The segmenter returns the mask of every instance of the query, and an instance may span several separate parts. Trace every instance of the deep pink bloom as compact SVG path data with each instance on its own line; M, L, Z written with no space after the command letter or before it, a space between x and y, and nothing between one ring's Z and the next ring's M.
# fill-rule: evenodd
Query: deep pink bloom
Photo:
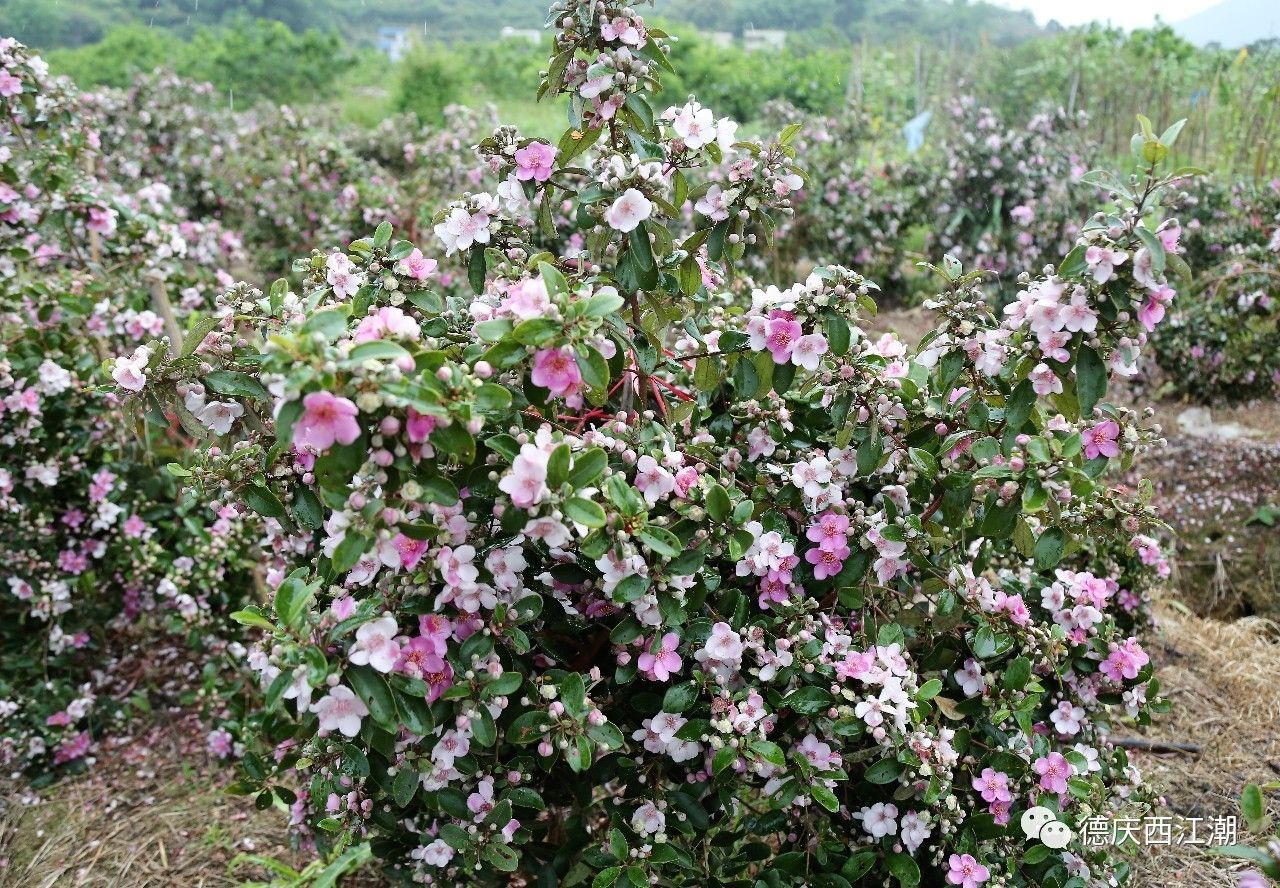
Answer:
M354 442L360 436L360 428L357 421L358 409L352 401L325 391L308 393L303 400L304 411L294 427L294 440L299 446L310 447L322 452L333 446L335 441L344 445Z
M400 555L402 567L406 570L412 570L429 548L429 541L425 539L415 539L402 534L397 534L392 543Z
M1108 420L1083 431L1082 435L1085 458L1092 459L1101 456L1110 458L1119 455L1117 440L1119 434L1119 425L1113 420Z
M410 406L407 413L406 432L408 440L412 443L420 443L426 441L431 433L437 427L438 419L433 415L420 413Z
M765 347L770 351L775 363L786 363L789 359L797 340L802 336L802 326L790 317L780 316L769 320L765 342Z
M847 553L847 540L850 523L846 515L828 511L819 517L818 522L810 527L806 533L807 539L818 544L821 549L831 551L845 548Z
M534 384L548 390L554 397L568 397L576 392L582 380L581 374L573 354L566 348L559 349L544 349L536 352L531 379Z
M536 182L545 182L552 173L554 160L558 152L557 148L545 143L536 141L516 151L514 157L516 164L516 179L523 181L532 180Z
M1068 779L1072 773L1072 767L1062 754L1056 752L1052 752L1045 756L1037 759L1032 766L1035 772L1040 775L1039 785L1044 790L1056 793L1064 793L1068 791Z
M844 560L848 558L850 551L846 544L835 549L817 548L808 550L805 555L805 560L813 565L815 579L822 580L839 574L843 567Z

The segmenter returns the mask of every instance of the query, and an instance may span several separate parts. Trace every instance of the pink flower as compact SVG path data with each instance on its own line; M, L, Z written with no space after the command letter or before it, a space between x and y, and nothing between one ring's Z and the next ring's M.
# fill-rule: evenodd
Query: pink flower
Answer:
M1101 456L1110 458L1115 457L1120 453L1117 441L1119 433L1119 426L1114 420L1108 420L1083 431L1082 435L1085 458L1092 459Z
M815 579L822 580L839 574L843 567L843 563L850 553L848 546L841 546L835 549L817 548L808 550L805 555L805 560L813 565Z
M769 320L765 342L765 346L770 352L776 364L786 363L802 334L802 329L800 324L788 316L778 316Z
M1122 644L1111 642L1111 648L1107 658L1100 664L1099 671L1115 682L1119 683L1126 679L1135 679L1141 670L1149 661L1149 657L1135 638L1131 637Z
M679 637L674 633L667 633L659 640L655 639L656 645L640 654L637 663L639 670L652 680L659 681L667 681L682 668L682 661L676 652L679 644Z
M790 356L792 363L809 371L816 370L821 360L821 356L830 349L827 341L821 334L813 333L800 337L795 343Z
M520 508L527 509L540 502L547 494L548 490L545 483L547 470L548 455L531 444L526 444L513 462L511 472L503 477L499 483L499 489L510 496L513 504Z
M536 182L544 182L552 175L554 159L558 153L558 149L546 143L535 141L524 147L516 150L514 157L516 165L516 178L522 181L532 180Z
M818 543L821 549L833 551L843 548L848 551L846 544L850 522L847 516L833 512L826 512L819 518L818 522L809 528L806 533L806 537L812 542Z
M367 707L350 688L344 685L339 685L331 688L327 695L313 705L312 709L319 719L319 730L327 733L336 730L348 737L355 737L359 732L362 718L370 714Z
M388 673L394 669L400 656L400 648L394 639L399 632L395 617L387 616L363 624L356 630L356 640L349 654L349 660L355 665L369 665L379 672Z
M960 886L964 888L976 888L989 879L990 873L988 869L969 854L958 855L953 853L948 859L949 868L946 878L948 884Z
M398 263L397 268L398 272L419 281L424 280L436 271L438 264L436 259L424 257L420 249L414 248L412 252Z
M406 433L408 440L412 443L420 443L426 441L431 433L437 427L438 419L433 415L420 413L410 406L407 412Z
M1068 779L1072 773L1071 765L1059 752L1052 752L1045 756L1037 759L1032 766L1035 772L1040 775L1039 786L1048 792L1063 793L1068 791Z
M150 359L151 353L147 346L139 346L131 356L127 357L122 356L116 358L112 372L112 376L116 383L123 389L133 392L141 391L146 384L147 379L145 371Z
M573 354L566 348L559 349L544 349L536 352L531 379L534 384L548 390L554 397L567 397L576 392L582 381L581 374Z
M984 801L991 802L1009 802L1012 798L1009 788L1009 780L1008 775L988 767L984 769L980 776L973 778L972 783L973 788L979 792Z
M47 717L46 721L46 725L51 726L67 726L71 724L71 719L67 712L63 710Z
M605 221L612 228L621 232L630 232L639 226L641 222L650 217L652 210L652 204L643 193L634 188L629 188L618 197L605 213Z
M326 391L308 393L303 400L304 412L297 422L294 431L294 442L299 446L310 447L319 452L329 449L336 442L345 445L353 442L360 436L360 427L356 419L358 412L356 405L347 398L334 395Z
M20 79L16 77L9 71L0 69L0 96L7 97L11 97L22 93L22 85Z
M122 526L123 533L128 537L137 539L142 537L147 529L147 524L139 515L133 514L126 520Z
M1115 267L1121 264L1128 259L1128 254L1123 251L1110 249L1096 245L1086 248L1085 259L1094 279L1098 283L1105 283L1114 276Z
M429 541L425 539L415 539L402 534L397 534L392 541L393 545L400 555L402 569L412 570L429 548Z
M65 740L60 744L55 752L54 759L54 764L63 764L81 758L88 752L91 742L91 734L87 731L83 731L70 738Z

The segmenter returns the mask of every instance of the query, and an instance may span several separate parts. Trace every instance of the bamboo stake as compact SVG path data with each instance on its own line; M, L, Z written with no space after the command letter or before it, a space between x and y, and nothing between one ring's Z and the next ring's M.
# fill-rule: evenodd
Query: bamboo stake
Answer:
M170 341L170 351L175 358L182 353L183 345L183 336L181 328L178 323L163 282L159 277L153 276L149 282L149 286L155 311L160 315L164 322L165 328Z

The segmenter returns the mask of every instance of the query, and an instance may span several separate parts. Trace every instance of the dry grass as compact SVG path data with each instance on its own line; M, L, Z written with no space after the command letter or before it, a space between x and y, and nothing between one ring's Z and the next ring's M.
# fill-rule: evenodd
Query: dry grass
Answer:
M1152 646L1163 693L1173 701L1173 712L1143 733L1149 739L1200 745L1199 755L1132 752L1132 759L1164 797L1167 810L1160 813L1189 818L1239 814L1239 795L1246 782L1262 783L1280 778L1280 697L1276 691L1280 667L1280 644L1275 625L1259 618L1246 618L1228 623L1199 618L1175 606L1162 606L1157 637ZM1147 846L1137 865L1134 885L1140 888L1235 886L1240 864L1189 845Z
M123 742L103 747L96 766L83 776L56 784L37 801L16 787L10 787L0 822L0 888L62 888L66 886L119 886L125 888L149 886L227 886L267 875L248 866L230 873L228 863L243 851L270 855L297 866L308 859L289 850L285 830L287 817L282 811L255 811L251 799L223 795L217 784L227 773L207 758L201 746L205 731L189 713L141 728Z

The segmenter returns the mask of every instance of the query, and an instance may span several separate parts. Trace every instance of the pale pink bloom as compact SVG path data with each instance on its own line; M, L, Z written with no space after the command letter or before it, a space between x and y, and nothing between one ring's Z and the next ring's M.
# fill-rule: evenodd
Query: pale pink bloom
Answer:
M532 444L525 444L520 453L513 462L511 471L500 480L499 488L510 496L513 504L520 508L527 509L540 502L547 494L546 479L548 455Z
M678 655L679 637L674 633L666 633L652 648L641 653L637 662L638 669L652 680L667 681L682 668L682 661Z
M1022 225L1026 225L1031 222L1034 217L1034 211L1029 207L1025 205L1020 205L1013 208L1010 212L1011 219L1015 222Z
M898 830L897 816L898 812L896 806L891 803L876 803L863 809L854 818L861 819L863 828L867 833L875 839L879 839L885 836L897 834Z
M1051 712L1050 719L1058 733L1069 736L1079 733L1084 722L1086 713L1083 709L1064 700L1059 703L1055 710Z
M1033 385L1033 390L1036 394L1041 396L1053 393L1063 393L1062 381L1049 366L1039 362L1029 375Z
M1095 281L1099 283L1105 283L1114 276L1115 267L1127 260L1128 256L1127 252L1107 248L1096 245L1086 248L1085 259Z
M1112 458L1120 454L1117 440L1119 433L1119 425L1113 420L1107 420L1083 431L1082 436L1085 457L1091 459L1101 456Z
M91 207L88 212L89 220L85 225L89 230L97 232L104 236L110 236L116 229L118 213L114 209L97 207Z
M146 384L147 379L145 371L150 359L151 353L147 346L139 346L130 357L117 357L112 372L112 377L119 386L128 391L136 392L141 391Z
M727 219L729 214L729 207L733 194L722 189L720 185L712 184L704 196L695 203L695 210L700 213L717 222Z
M641 492L650 505L654 505L675 490L676 484L675 479L669 471L662 466L651 456L646 454L640 457L636 465L637 472L635 485Z
M467 801L468 810L473 814L474 821L478 823L484 820L493 809L494 805L493 788L493 781L491 777L487 777L478 782L476 791L470 794Z
M605 221L612 228L621 232L630 232L638 227L642 221L649 218L652 212L652 204L644 194L635 188L629 188L618 197L605 213Z
M652 801L647 801L632 815L631 824L634 830L642 837L664 832L666 822L665 816Z
M417 850L413 854L430 866L441 868L448 866L456 854L454 849L442 839L437 838L428 845Z
M357 629L355 643L349 652L349 660L356 665L370 665L379 672L388 673L392 671L400 654L400 648L394 639L399 632L395 617L387 616L363 624Z
M516 178L522 181L532 180L539 183L544 182L549 178L553 171L553 163L559 149L543 142L535 141L522 148L516 150L514 157L516 165Z
M216 435L225 435L229 433L235 420L244 414L243 406L235 402L212 401L208 403L195 414L198 421Z
M535 354L531 380L533 384L547 389L554 397L569 397L577 391L583 380L574 355L567 347L557 349L542 349Z
M821 334L812 333L802 336L796 340L791 352L790 359L796 365L810 371L816 370L820 363L822 355L828 351L829 347L827 340Z
M1011 801L1012 795L1009 789L1009 780L1008 775L988 767L984 769L980 776L973 778L972 787L980 793L982 798L988 802L1002 801L1006 802Z
M438 266L437 260L425 257L419 248L414 248L410 254L399 262L396 270L400 273L419 281L426 279L435 272Z
M962 691L967 696L973 696L984 691L986 687L986 682L979 665L975 659L968 659L965 663L963 669L956 672L954 676Z
M358 409L352 401L325 391L308 393L303 400L304 411L294 427L294 443L301 447L310 447L319 452L329 449L335 442L346 445L355 441L360 435L360 427L357 421Z
M358 290L363 280L345 253L336 252L329 255L326 261L327 281L331 286L335 294L340 298L346 298L352 296Z
M347 737L355 737L359 732L362 718L368 715L369 711L363 701L349 688L344 685L337 685L329 690L328 694L315 703L312 708L319 720L319 730L325 732L339 731Z
M22 92L22 84L20 79L15 76L9 71L4 69L0 69L0 96L5 97L10 97L18 95Z

